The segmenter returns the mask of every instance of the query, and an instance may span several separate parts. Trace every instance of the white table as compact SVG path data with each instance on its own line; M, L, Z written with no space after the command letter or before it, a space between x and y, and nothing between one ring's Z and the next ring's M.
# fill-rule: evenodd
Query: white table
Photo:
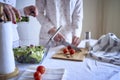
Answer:
M51 48L48 53L48 54L44 60L42 64L43 65L47 68L64 68L66 70L64 79L62 80L119 80L118 77L116 79L116 76L118 76L120 77L119 74L116 73L119 73L120 71L120 66L118 66L111 64L103 62L98 61L90 58L88 57L85 58L83 62L72 61L64 60L56 59L52 59L51 56L56 53L56 51L62 48L63 47L65 46L57 46L59 47ZM20 70L20 72L21 72L27 69L28 65L29 66L31 65L23 64L17 64L17 66ZM84 42L83 40L79 46L84 47ZM93 45L95 42L94 40L91 41ZM37 64L34 66L38 65L40 64ZM116 74L117 74L118 75L113 75Z

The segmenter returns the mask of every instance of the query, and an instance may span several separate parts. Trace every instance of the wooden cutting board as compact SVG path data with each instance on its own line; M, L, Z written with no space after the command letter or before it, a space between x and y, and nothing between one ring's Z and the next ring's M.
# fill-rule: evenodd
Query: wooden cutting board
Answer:
M63 49L62 49L55 53L52 57L54 59L61 59L66 60L79 61L83 61L88 52L89 51L85 48L80 48L81 51L76 51L75 54L71 55L68 56L70 57L65 56L67 55L63 53Z

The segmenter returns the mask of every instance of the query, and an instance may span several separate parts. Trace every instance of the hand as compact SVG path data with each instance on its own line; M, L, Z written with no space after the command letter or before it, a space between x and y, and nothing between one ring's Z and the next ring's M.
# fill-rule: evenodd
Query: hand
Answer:
M57 42L61 42L59 41L65 40L64 36L60 33L58 33L54 38L54 40ZM54 27L48 31L48 34L54 35L55 31L56 33L56 28Z
M48 34L52 35L56 32L56 28L55 27L51 28L48 32Z
M56 42L60 42L65 40L64 36L60 33L58 33L54 38L54 39Z
M24 8L24 11L25 15L30 15L36 17L38 15L38 11L36 6L32 5L30 6L28 6Z
M4 17L3 21L12 21L15 25L16 23L16 18L17 16L18 20L21 20L21 16L19 11L14 7L13 7L10 5L2 3L0 3L1 7L2 7L0 13L1 17L0 15L0 19L2 17Z
M75 36L73 36L72 40L72 44L76 46L78 46L80 42L80 38Z

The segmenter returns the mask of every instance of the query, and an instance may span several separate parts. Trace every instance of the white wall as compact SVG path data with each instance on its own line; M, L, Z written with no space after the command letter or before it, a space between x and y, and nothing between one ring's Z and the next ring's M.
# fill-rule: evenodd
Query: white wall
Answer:
M101 6L102 2L101 0L83 0L83 8L84 12L83 10L84 13L83 24L82 39L84 38L84 34L86 31L90 31L92 35L92 38L98 38L102 33L102 26L101 28L102 24L101 26L102 22L101 20L102 12L101 13L102 8L101 10L102 4Z
M104 31L102 32L106 33L110 32L115 33L119 38L120 36L120 0L103 0L104 2L104 12L103 21L103 25Z
M84 2L84 15L83 26L82 39L84 35L84 32L89 31L93 32L92 33L92 38L99 38L101 35L111 32L115 34L119 37L120 37L120 0L83 0Z

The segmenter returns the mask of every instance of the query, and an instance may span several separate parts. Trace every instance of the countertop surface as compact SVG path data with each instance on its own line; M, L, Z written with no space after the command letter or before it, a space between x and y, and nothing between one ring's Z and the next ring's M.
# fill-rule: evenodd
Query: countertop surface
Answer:
M42 64L22 64L16 63L16 66L19 68L20 72L19 74L16 78L12 79L9 80L18 80L21 76L22 73L30 66L34 66L43 65L47 68L57 69L60 68L65 69L65 72L63 80L118 80L118 77L116 76L120 76L120 70L119 66L118 66L111 64L103 62L98 61L93 59L88 56L82 61L81 62L79 61L72 61L66 60L56 59L52 59L52 55L56 53L56 51L57 51L64 47L65 46L60 46L51 48L50 49L49 51L48 54L44 60ZM85 43L84 39L80 44L79 47L83 47L84 49ZM96 41L97 40L91 40L91 44L93 45ZM117 75L114 75L115 74Z

